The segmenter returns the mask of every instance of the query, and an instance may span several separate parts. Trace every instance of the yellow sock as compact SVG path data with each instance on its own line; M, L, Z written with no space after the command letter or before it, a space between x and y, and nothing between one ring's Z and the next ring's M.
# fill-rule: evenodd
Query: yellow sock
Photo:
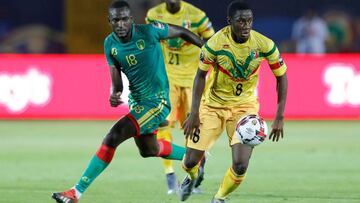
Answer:
M215 194L215 198L222 199L224 199L239 186L244 179L245 178L245 174L239 175L237 175L233 170L231 166L227 171L225 175L218 191L216 195Z
M166 127L161 127L158 129L157 138L158 139L163 139L170 142L172 141L172 136L170 132L170 127L168 126L164 126ZM173 162L172 160L162 159L162 163L164 168L165 174L174 173Z
M198 163L195 167L191 168L187 168L184 164L182 164L182 168L188 173L191 180L193 180L197 178L198 177L198 173L199 165Z

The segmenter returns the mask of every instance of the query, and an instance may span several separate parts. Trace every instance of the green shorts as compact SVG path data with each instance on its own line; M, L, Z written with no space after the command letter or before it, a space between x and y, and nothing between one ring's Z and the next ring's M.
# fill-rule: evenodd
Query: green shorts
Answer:
M161 123L165 121L171 109L169 100L162 98L158 98L160 99L155 99L139 101L131 101L129 105L130 112L128 116L134 123L137 128L137 135L148 134L154 133L158 128Z

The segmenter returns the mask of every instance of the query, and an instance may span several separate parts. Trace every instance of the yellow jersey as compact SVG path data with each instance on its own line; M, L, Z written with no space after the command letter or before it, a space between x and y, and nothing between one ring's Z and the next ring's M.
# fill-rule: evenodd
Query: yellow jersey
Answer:
M200 52L200 48L187 42L180 38L174 38L161 41L169 82L182 87L192 87L194 78L198 67L198 63ZM203 11L188 3L181 0L180 5L181 5L180 9L177 13L173 14L167 11L165 2L159 5L150 9L147 13L146 22L149 23L155 21L177 25L184 27L191 31L195 34L203 38L209 38L214 34L214 30L209 19Z
M255 91L257 85L259 69L261 61L266 59L274 75L279 76L283 75L286 71L287 67L281 58L278 50L273 41L258 32L251 30L249 39L244 43L237 43L232 39L230 25L222 29L209 39L206 44L202 47L201 51L199 68L204 71L208 71L212 67L213 67L207 80L202 100L207 105L217 107L221 107L225 106L230 107L246 103L257 102L257 98Z

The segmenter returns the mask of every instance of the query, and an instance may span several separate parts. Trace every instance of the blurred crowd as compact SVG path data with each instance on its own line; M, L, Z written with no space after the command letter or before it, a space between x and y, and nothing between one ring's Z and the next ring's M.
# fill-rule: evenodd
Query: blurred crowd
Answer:
M306 53L333 53L360 52L360 18L358 17L352 16L345 12L340 10L329 10L320 15L319 15L315 9L309 8L301 17L294 22L292 29L292 34L291 43L288 44L286 48L287 52Z
M258 20L255 12L255 19L254 26L258 30L273 38L280 46L282 52L293 53L337 53L360 52L360 18L359 13L352 14L346 10L336 9L318 10L314 8L304 9L303 15L297 18L293 16L289 17L282 16L282 18L290 19L286 26L273 27L275 20L270 21L271 17L262 19L268 20L267 26L262 26L264 23L256 27ZM0 5L0 53L67 53L67 43L66 39L67 35L66 26L62 25L61 29L39 21L32 22L29 20L21 24L16 24L9 13L12 13L7 8ZM142 1L142 3L135 5L140 8L135 9L137 22L142 22L148 8L161 1ZM215 19L209 11L208 15L213 24L220 23L226 23L225 19ZM275 30L280 30L289 34L278 37L271 34ZM100 39L98 43L102 43ZM58 18L64 18L63 16Z

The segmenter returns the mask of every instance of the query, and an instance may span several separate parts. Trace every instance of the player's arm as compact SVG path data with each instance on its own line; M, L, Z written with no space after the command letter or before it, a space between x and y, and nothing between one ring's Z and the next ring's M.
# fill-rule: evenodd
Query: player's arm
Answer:
M276 76L276 81L277 81L276 85L278 102L277 103L277 107L276 116L274 121L272 125L272 130L270 134L269 139L271 139L274 141L278 141L280 137L283 138L283 132L284 118L285 102L286 104L287 88L288 85L287 76L285 72L284 74L280 76Z
M192 99L191 112L188 118L185 122L183 128L184 126L184 134L187 139L190 135L190 139L194 133L198 131L200 125L199 112L200 103L202 95L204 90L206 79L207 71L202 70L198 68L194 81Z
M111 65L110 68L110 72L112 84L111 92L109 100L110 104L112 107L116 107L122 103L121 96L123 89L123 84L121 74L119 70L120 70L120 67L116 67L116 65Z
M201 48L204 43L204 41L196 35L190 31L183 27L171 24L168 24L168 36L165 38L174 38L179 37L190 43L195 45Z

